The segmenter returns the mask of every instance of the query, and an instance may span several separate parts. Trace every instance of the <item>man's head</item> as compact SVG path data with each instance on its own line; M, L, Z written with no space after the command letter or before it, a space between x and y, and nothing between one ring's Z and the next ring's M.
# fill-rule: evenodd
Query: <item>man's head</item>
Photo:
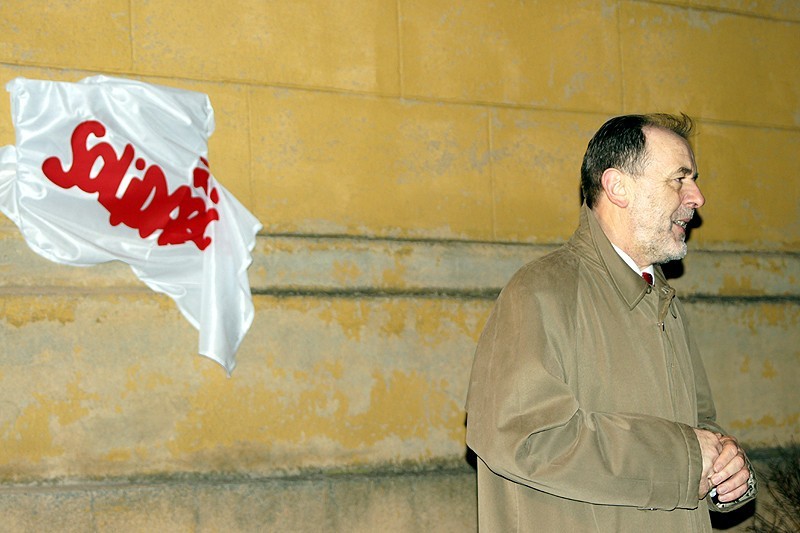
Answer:
M587 146L581 169L581 190L588 207L593 208L598 196L602 190L601 177L607 168L616 168L635 176L640 172L647 155L644 129L650 127L667 129L688 140L693 128L693 122L686 114L678 116L666 114L649 114L647 115L628 115L615 117L607 121L595 134Z
M696 184L697 169L693 153L686 139L693 125L688 117L657 114L616 117L605 123L589 143L582 168L582 188L587 204L593 209L609 239L627 253L640 267L682 258L686 255L685 233L686 225L705 200Z

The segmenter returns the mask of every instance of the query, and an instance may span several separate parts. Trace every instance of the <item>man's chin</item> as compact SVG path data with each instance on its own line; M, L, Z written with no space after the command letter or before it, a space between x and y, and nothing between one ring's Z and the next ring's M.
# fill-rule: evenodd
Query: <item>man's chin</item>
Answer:
M685 244L680 250L677 250L673 253L665 257L665 260L660 262L661 264L666 263L671 261L675 261L682 260L687 255L688 249Z
M687 254L688 248L685 242L678 243L675 243L671 250L664 250L663 252L657 260L653 261L653 264L663 264L672 261L682 260Z

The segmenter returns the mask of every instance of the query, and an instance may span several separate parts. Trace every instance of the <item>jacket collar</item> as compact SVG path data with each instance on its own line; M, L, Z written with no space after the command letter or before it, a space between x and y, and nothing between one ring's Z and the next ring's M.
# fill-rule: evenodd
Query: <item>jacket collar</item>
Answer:
M632 270L616 252L605 234L591 209L584 203L581 208L579 226L569 243L574 247L581 256L597 264L606 271L608 278L619 296L625 302L629 309L633 309L643 299L649 288L646 282ZM667 283L659 266L655 267L657 286Z

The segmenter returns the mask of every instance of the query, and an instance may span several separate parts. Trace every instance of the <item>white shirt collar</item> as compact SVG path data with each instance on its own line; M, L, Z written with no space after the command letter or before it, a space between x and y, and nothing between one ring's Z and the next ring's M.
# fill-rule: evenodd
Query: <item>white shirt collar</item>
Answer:
M639 275L645 272L649 273L655 280L654 268L653 264L648 266L643 269L640 269L628 254L627 254L613 243L610 243L619 256L623 259L625 263Z

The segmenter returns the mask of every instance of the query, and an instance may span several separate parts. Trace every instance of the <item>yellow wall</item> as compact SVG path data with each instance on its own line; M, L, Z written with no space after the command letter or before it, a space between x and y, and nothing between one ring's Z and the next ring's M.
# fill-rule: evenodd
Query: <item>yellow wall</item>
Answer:
M701 210L702 226L693 232L683 275L676 281L696 324L722 421L752 447L786 443L800 428L798 304L800 275L800 3L764 0L604 1L297 0L157 1L132 0L54 1L8 0L0 3L0 82L23 77L72 81L100 72L208 93L218 123L209 145L214 175L264 223L250 271L257 314L231 379L212 362L196 355L196 335L167 298L151 293L119 264L81 269L51 265L28 251L10 220L0 219L0 480L4 483L226 473L256 476L324 469L363 471L372 467L458 463L464 455L464 398L474 345L497 291L516 268L567 239L578 220L578 170L587 139L611 115L632 112L687 112L699 123L695 147L707 205ZM8 100L0 99L0 144L14 143Z

